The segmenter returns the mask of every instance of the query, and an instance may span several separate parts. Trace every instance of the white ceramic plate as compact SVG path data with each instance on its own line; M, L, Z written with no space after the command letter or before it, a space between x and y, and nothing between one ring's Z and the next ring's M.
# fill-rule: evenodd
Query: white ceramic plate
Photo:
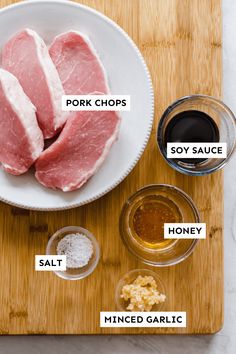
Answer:
M133 42L121 28L108 18L93 9L68 1L41 1L26 1L4 8L0 12L0 47L16 32L21 29L27 27L37 31L48 44L58 34L71 29L77 30L88 35L94 45L107 72L110 87L112 94L126 94L131 95L131 112L121 112L122 122L118 141L113 146L108 157L98 172L80 190L67 193L48 189L40 185L34 177L33 172L20 176L12 176L0 170L0 200L24 208L40 210L53 210L66 209L82 205L95 200L111 190L121 182L133 168L141 156L147 143L151 130L153 118L153 94L151 80L145 63L139 51Z

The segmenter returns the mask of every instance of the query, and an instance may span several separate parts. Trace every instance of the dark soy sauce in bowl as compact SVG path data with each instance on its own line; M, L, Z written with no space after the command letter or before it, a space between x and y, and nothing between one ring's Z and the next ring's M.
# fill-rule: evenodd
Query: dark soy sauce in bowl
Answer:
M219 142L219 130L214 120L207 114L201 111L193 110L188 110L179 113L173 117L167 125L165 132L164 138L165 146L169 142L196 143L204 143L211 142L209 143ZM180 158L178 159L174 159L184 163L191 164L195 164L202 163L208 159L192 158Z

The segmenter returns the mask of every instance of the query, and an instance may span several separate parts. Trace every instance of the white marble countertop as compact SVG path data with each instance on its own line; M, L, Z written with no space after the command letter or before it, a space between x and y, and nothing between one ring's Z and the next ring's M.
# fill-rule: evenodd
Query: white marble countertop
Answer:
M90 354L122 354L126 353L133 354L142 354L146 353L167 354L236 354L236 183L236 153L229 164L225 169L225 229L224 233L225 239L225 316L224 327L218 334L209 336L100 336L83 336L13 337L0 337L0 354L73 354L77 353ZM236 114L236 4L236 0L223 0L223 54L224 74L223 79L224 91L224 100Z

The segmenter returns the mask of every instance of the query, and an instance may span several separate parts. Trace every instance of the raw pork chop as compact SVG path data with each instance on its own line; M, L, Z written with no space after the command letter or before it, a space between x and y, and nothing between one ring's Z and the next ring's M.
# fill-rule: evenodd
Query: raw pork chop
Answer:
M3 68L9 71L17 77L25 92L37 109L37 117L39 125L43 132L45 138L49 138L55 135L55 133L64 125L67 115L61 109L61 97L64 93L60 79L56 69L51 59L46 46L44 42L37 33L29 29L25 29L18 33L7 42L3 48L2 53L2 64Z
M24 92L18 80L10 73L0 68L0 161L4 169L11 174L17 175L24 174L39 156L43 149L43 135L38 125L34 106Z
M119 126L119 118L115 112L91 112L86 111L72 113L57 141L42 153L36 164L36 177L40 183L48 187L61 189L65 192L74 190L80 188L98 169L106 157L113 143L117 137Z
M49 52L58 72L64 89L66 94L80 95L89 94L96 92L104 93L108 93L109 91L107 83L105 71L89 39L80 33L73 31L69 31L56 37L50 47Z
M113 142L117 139L119 127L120 119L116 112L108 111L93 112L79 111L81 112L71 113L62 132L57 141L42 153L36 164L36 177L40 183L48 187L54 188L58 188L64 191L71 191L79 188L96 172L108 154ZM56 37L50 49L50 53L59 73L66 94L85 94L97 92L104 93L109 93L105 72L94 50L89 42L83 38L81 34L74 32L69 32Z

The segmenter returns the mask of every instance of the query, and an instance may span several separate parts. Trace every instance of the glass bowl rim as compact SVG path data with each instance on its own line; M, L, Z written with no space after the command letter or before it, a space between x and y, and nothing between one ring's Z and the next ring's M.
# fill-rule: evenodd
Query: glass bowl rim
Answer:
M121 211L119 223L120 235L123 242L131 254L133 254L136 258L140 260L144 263L156 267L163 267L172 266L177 264L183 261L190 256L198 243L199 239L193 239L189 247L186 252L182 255L170 261L161 262L151 261L141 256L134 251L127 242L121 230L123 229L122 225L122 221L124 213L131 201L131 198L133 198L141 192L152 187L164 187L178 192L187 202L190 206L196 218L195 222L198 223L200 222L200 216L199 212L192 199L188 194L179 188L175 186L167 184L149 184L142 187L132 194L126 201L123 206Z
M222 106L227 112L232 122L236 123L236 118L234 114L230 108L221 100L209 95L199 94L192 94L194 95L189 95L181 97L170 104L165 110L161 116L160 120L158 124L157 132L156 137L157 135L157 144L162 155L169 165L177 171L187 175L198 176L202 176L210 174L223 168L232 156L235 149L236 143L236 132L234 135L234 141L233 145L226 158L222 159L221 163L220 163L215 166L204 171L196 171L186 168L188 167L181 166L174 162L174 160L167 157L166 150L164 146L162 135L163 124L172 110L184 102L185 102L194 98L207 99L217 104Z
M50 249L54 240L61 234L67 231L70 232L79 233L79 232L83 234L91 240L92 242L94 250L95 259L94 261L88 269L84 272L80 274L69 275L64 271L53 271L57 276L63 279L68 280L79 280L83 279L91 274L96 268L98 264L100 257L100 247L98 242L96 238L89 230L79 226L66 226L62 228L57 230L49 239L46 248L46 255L51 255Z

